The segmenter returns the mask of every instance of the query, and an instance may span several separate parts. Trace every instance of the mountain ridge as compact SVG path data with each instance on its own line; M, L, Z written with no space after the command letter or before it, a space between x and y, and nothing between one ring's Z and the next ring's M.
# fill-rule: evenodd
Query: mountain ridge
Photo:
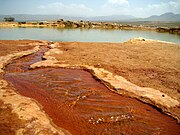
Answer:
M141 18L137 19L134 20L141 21L167 21L172 22L170 21L174 22L178 21L176 22L180 21L180 14L175 14L171 12L168 12L160 15L153 15L149 17L145 18Z
M137 18L131 15L116 15L104 16L86 17L75 17L59 15L38 15L24 14L20 14L4 15L0 15L0 19L1 21L5 18L3 17L9 17L11 16L15 18L17 22L18 21L40 21L57 20L62 19L67 20L71 20L78 21L82 20L87 21L111 21L115 22L126 21L159 21L176 22L180 22L180 14L175 14L171 12L169 12L159 15L153 15L149 17L145 18Z

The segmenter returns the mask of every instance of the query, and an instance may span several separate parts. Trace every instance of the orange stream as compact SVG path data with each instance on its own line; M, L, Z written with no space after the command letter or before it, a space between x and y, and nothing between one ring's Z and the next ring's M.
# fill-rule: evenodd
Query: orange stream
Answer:
M152 134L157 135L161 134L163 135L167 134L176 135L174 134L180 135L180 127L175 120L168 116L163 114L151 106L143 103L135 99L130 98L119 95L110 91L102 84L94 79L88 71L70 69L54 68L41 68L33 70L29 70L29 65L35 62L40 61L43 54L48 48L44 48L37 53L22 58L17 60L10 64L6 68L6 73L4 78L14 86L20 94L34 99L38 101L43 107L45 111L52 119L54 123L58 126L63 128L67 130L74 135L97 135L104 134L102 135L133 134Z

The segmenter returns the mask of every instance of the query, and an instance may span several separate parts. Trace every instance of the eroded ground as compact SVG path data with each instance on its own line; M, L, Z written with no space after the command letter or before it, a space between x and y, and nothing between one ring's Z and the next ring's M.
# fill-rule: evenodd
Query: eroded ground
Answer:
M110 91L102 84L94 79L90 73L94 73L90 71L89 72L80 70L81 69L89 70L87 67L93 67L94 72L99 72L102 68L108 71L107 74L111 73L125 77L129 81L140 86L144 86L156 89L165 94L159 94L166 97L162 101L162 105L169 104L174 112L178 115L179 109L179 62L179 45L151 41L137 40L132 40L122 44L98 43L51 43L51 49L48 51L48 42L41 42L40 45L46 43L45 47L41 47L38 53L15 60L5 68L5 73L4 78L10 83L12 87L16 88L16 92L28 97L35 99L43 106L43 110L50 116L55 124L67 130L73 134L134 134L179 134L179 126L176 121L158 111L152 107L132 98L124 97ZM52 68L50 67L63 67L62 64L69 65L74 68L81 68L79 70L72 69ZM171 83L172 87L168 87L162 83L162 77L166 83ZM43 52L47 51L49 52L43 58L48 60L42 60ZM39 46L39 43L32 43L36 46ZM46 69L43 65L43 62L46 62ZM35 69L29 69L30 65ZM37 65L42 68L36 69ZM83 64L86 68L81 67ZM148 91L152 89L144 89ZM168 99L168 103L164 101ZM63 131L68 134L68 132L64 130ZM36 65L33 67L33 62Z
M153 88L161 92L166 94L179 102L180 102L180 54L180 45L178 44L168 43L157 41L143 39L139 38L140 39L133 39L125 43L82 43L63 43L56 44L57 48L64 52L59 54L55 53L52 53L48 56L52 56L60 62L60 64L76 65L86 65L104 69L114 74L114 75L118 75L123 77L132 83L138 86L144 87ZM172 108L167 111L173 112L176 118L176 114L180 118L180 108ZM164 95L160 94L163 97L159 97L157 100L163 99ZM152 101L157 107L156 101ZM116 88L121 89L121 85ZM120 94L124 92L119 91ZM147 98L152 97L151 95Z
M10 105L7 104L6 106L3 102L4 101L0 101L0 134L3 135L14 135L18 129L23 127L25 123L26 122L18 118L18 115L14 113L12 113L12 109Z
M62 129L58 128L53 124L51 120L47 115L42 109L42 107L39 103L32 99L23 96L18 93L13 86L12 86L6 81L3 78L5 72L4 71L6 64L10 63L14 60L33 53L39 50L41 46L46 45L49 43L45 41L32 41L28 40L30 41L0 41L2 54L0 57L0 90L0 120L1 118L0 125L1 125L0 130L0 134L4 135L25 134L31 135L35 134L58 135L70 134L68 132Z
M27 51L25 50L33 49L33 47L34 47L39 43L43 43L39 41L25 40L4 40L2 41L1 39L0 44L0 56L4 56L9 54L16 53L22 51Z
M63 51L63 54L56 55L58 54L53 55L56 59L62 63L66 64L75 65L88 65L97 67L101 67L115 74L122 76L131 82L139 86L146 87L154 88L160 90L177 99L180 99L180 94L179 96L180 88L180 45L170 44L158 42L144 41L133 40L126 43L93 43L59 43L58 48Z

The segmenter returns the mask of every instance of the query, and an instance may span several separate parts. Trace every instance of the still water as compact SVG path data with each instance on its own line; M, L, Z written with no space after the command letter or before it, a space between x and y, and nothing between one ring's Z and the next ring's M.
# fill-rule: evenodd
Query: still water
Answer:
M112 30L92 29L66 29L46 28L0 28L0 40L8 40L27 39L57 41L70 41L89 42L123 42L133 38L139 37L143 37L148 39L152 39L165 41L172 42L180 44L180 36L178 35L166 33L159 33L154 31L150 31L130 30Z

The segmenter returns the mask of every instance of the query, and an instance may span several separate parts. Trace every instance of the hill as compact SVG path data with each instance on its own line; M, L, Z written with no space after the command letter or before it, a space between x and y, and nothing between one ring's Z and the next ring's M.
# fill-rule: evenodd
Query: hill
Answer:
M170 12L166 12L168 13L165 13L161 15L157 16L159 15L154 15L147 18L134 19L137 21L159 21L174 22L179 22L180 20L180 14L175 14Z
M169 12L168 12L164 14L157 16L159 15L154 15L147 18L137 18L133 16L129 15L118 15L104 16L86 17L75 17L59 15L35 15L23 14L5 15L0 15L0 21L4 20L4 17L10 17L10 16L15 18L17 22L18 21L42 21L53 20L57 20L61 19L68 20L81 21L79 20L90 21L94 21L115 22L121 22L125 21L130 22L134 22L141 21L139 22L146 21L151 21L168 22L180 22L180 14L176 14Z

